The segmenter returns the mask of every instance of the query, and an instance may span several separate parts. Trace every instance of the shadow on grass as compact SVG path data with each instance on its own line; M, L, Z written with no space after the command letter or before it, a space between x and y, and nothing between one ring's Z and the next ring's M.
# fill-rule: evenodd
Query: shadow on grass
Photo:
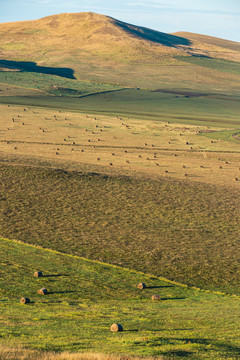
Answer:
M39 66L34 62L13 61L7 60L0 60L0 67L5 67L5 68L18 70L24 72L32 72L46 74L51 75L55 75L71 79L75 79L74 72L72 69L68 68L61 68L49 67Z
M169 356L172 358L173 358L173 359L178 357L182 359L182 358L192 356L193 354L193 352L189 351L173 350L174 351L170 351L163 354Z
M165 301L166 300L183 300L187 298L185 297L164 297L166 298L162 298L160 299Z
M175 286L172 285L164 285L160 286L146 286L146 289L151 289L166 288L171 288Z
M114 18L114 23L129 33L129 34L142 39L148 40L152 42L171 47L176 47L179 45L183 45L187 46L191 44L191 42L189 39L161 32L147 28L133 25L119 21L115 19Z
M71 275L68 274L51 274L47 275L43 275L42 277L46 278L51 277L67 277Z
M67 291L56 291L48 292L47 295L58 294L63 294L72 293L76 293L79 291L69 291L65 290Z
M225 342L220 342L216 340L207 339L203 338L165 338L161 340L172 341L183 341L186 345L186 343L190 345L192 344L193 346L197 344L200 345L204 345L209 346L210 344L212 351L216 351L222 354L222 358L223 357L227 356L233 358L240 359L240 348L236 346L234 346ZM180 358L191 356L194 353L190 351L174 350L172 351L162 352L161 354L165 356L169 356L175 358L179 357ZM203 351L206 351L206 347L205 350L203 347ZM200 347L199 350L200 352Z

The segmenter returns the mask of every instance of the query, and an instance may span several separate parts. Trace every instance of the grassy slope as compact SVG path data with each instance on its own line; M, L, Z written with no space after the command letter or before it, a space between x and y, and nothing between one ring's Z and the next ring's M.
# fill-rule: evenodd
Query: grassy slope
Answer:
M217 44L209 44L191 41L183 37L179 37L135 26L101 15L90 13L80 13L78 14L61 14L34 21L0 24L0 30L1 46L4 51L3 60L34 61L42 66L63 67L74 71L77 78L101 82L117 83L123 86L138 86L151 88L166 87L182 87L206 90L210 85L215 91L234 92L239 91L239 78L215 69L207 69L197 65L189 65L175 57L180 55L192 59L191 53L220 58L239 60L239 53L238 49L225 48Z
M30 96L26 97L16 96L4 96L0 97L0 103L7 104L19 104L25 106L38 106L48 108L53 108L83 112L100 113L111 115L129 116L142 119L149 119L165 121L171 121L179 123L228 127L236 129L240 127L239 115L240 107L238 97L216 95L212 97L206 96L195 97L157 92L129 89L120 91L115 91L107 93L100 93L92 96L79 98L40 96Z
M16 71L0 71L0 88L2 84L8 84L8 85L20 87L24 89L26 88L36 90L40 90L43 92L38 94L38 96L43 95L49 94L57 96L78 97L83 96L87 94L95 93L103 91L107 91L116 90L120 88L112 85L93 83L95 82L77 81L57 76L33 72L28 72L24 71L20 72ZM7 91L3 91L1 95L5 96ZM13 90L11 95L15 95Z
M87 351L144 356L159 356L164 359L179 359L187 357L191 359L233 359L239 356L239 339L237 334L240 330L238 319L239 298L208 293L175 285L160 279L103 264L61 254L12 241L0 239L0 252L5 255L1 258L0 266L1 276L0 323L1 343L9 346L18 345L42 350L65 351ZM113 322L121 323L124 327L124 333L110 333L109 328ZM49 295L43 297L37 294L37 290L45 286L49 291ZM18 304L22 296L29 297L33 303L27 305ZM143 291L137 289L136 284L143 281L150 287ZM33 277L34 270L42 270L45 277L37 279ZM159 294L162 301L155 303L151 302L151 294Z
M194 33L180 31L173 34L174 35L186 38L190 40L195 40L199 42L212 45L221 47L227 49L233 50L240 51L240 43L238 42L231 41L222 39L220 38L203 35Z
M112 177L94 174L85 174L19 166L6 166L1 164L1 210L0 223L2 236L21 240L57 250L128 267L205 288L214 289L221 289L227 292L238 293L240 276L238 262L239 215L238 211L239 199L239 190L219 188L202 184L194 184L171 180L150 181L124 177Z

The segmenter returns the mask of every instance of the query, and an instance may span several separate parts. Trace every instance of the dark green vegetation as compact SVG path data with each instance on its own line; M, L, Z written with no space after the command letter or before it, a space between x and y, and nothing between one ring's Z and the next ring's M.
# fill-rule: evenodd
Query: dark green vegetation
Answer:
M238 320L239 298L204 292L175 285L164 280L119 268L38 248L13 241L0 239L0 251L2 255L0 263L1 280L0 313L0 334L2 344L17 345L42 350L65 351L65 350L85 352L89 351L140 356L159 356L163 359L238 359L240 355L238 334L240 329ZM123 333L112 333L108 330L113 322L121 323L124 329ZM19 303L21 296L30 297L31 303L26 306ZM38 288L46 287L50 293L45 296L37 295ZM136 285L143 280L147 285L146 290L137 290ZM42 270L44 277L35 279L32 273L37 270ZM162 299L158 302L152 302L151 298L152 294L159 294Z
M239 205L240 195L238 189L219 188L198 183L194 184L165 179L157 181L141 180L125 177L112 177L96 174L88 174L58 170L6 165L2 164L0 173L1 185L1 195L0 232L2 236L85 257L119 265L199 287L239 294L240 271L239 266Z
M77 97L92 93L115 90L120 88L116 86L85 81L75 81L71 79L66 78L49 74L23 69L22 71L0 71L0 83L22 87L27 88L42 90L45 94L49 94L57 96L66 96ZM25 103L29 102L25 99ZM55 68L56 72L59 69ZM0 68L1 66L1 60L0 62ZM58 103L60 100L58 97Z

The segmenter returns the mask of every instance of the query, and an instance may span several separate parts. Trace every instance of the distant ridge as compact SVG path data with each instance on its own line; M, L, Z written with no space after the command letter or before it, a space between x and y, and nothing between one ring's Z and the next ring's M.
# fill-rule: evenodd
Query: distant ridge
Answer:
M210 36L204 35L188 32L175 32L177 33L173 33L173 35L183 37L192 41L194 40L203 43L228 49L235 51L240 51L240 43L238 42L228 40Z

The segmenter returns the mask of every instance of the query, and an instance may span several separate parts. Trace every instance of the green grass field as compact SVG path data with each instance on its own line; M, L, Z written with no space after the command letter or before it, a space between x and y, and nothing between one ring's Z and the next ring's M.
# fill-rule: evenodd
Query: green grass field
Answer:
M34 72L20 71L0 71L0 84L7 84L11 86L16 86L22 88L35 89L40 90L44 93L42 95L50 94L52 95L59 96L59 95L67 97L78 97L92 93L104 91L118 90L120 88L113 85L103 84L87 81L78 81L58 76L53 75ZM14 90L12 94L14 96Z
M5 104L17 104L25 106L35 106L47 108L67 110L75 112L88 112L94 114L101 114L114 115L144 119L167 121L184 124L218 126L230 128L240 128L240 121L238 115L240 111L240 103L229 97L221 98L210 98L206 96L196 98L182 95L170 94L156 92L128 89L128 90L104 92L95 95L76 98L71 97L37 96L28 96L24 97L18 96L0 96L0 103Z
M87 14L63 14L29 23L0 24L1 42L4 58L0 59L0 289L0 360L125 360L146 358L164 360L176 359L205 360L240 359L239 295L240 273L239 260L240 148L240 82L239 47L237 43L194 34L178 37L128 25L102 15ZM111 333L109 327L116 322L124 326L123 333ZM49 295L41 296L36 293L43 286L49 290ZM22 296L31 298L30 305L19 304ZM44 278L32 277L35 270L43 270ZM140 282L146 282L147 288L141 292L136 286ZM161 295L158 303L150 300L153 294Z
M239 188L223 188L210 185L164 178L157 180L131 178L127 176L115 176L77 171L66 171L2 163L0 175L1 183L1 195L0 232L5 237L18 240L67 253L119 265L207 289L239 294L239 285L240 275L238 263L239 255L238 247L239 231Z
M1 273L0 322L1 343L15 346L21 346L33 349L59 351L101 352L118 355L153 356L163 359L236 359L240 356L238 334L240 330L238 319L239 299L235 297L197 290L174 284L165 280L120 268L27 245L18 242L1 239L0 244L1 257L0 268ZM116 322L122 324L124 329L123 333L110 333L110 325ZM38 295L37 290L45 286L50 293L45 296ZM32 303L25 305L19 304L21 297L29 297ZM144 290L140 290L135 286L140 282L145 282L148 287ZM35 270L43 272L43 278L34 278L33 274ZM152 294L159 294L161 299L158 303L151 300Z

